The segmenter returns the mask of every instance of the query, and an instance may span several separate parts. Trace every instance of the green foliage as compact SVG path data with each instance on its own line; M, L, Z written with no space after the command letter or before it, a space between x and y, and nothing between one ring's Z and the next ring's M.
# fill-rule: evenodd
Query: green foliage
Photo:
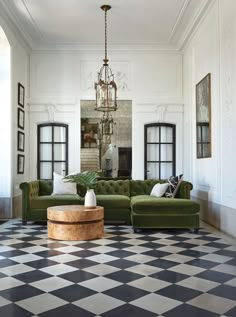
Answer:
M98 174L96 172L92 171L86 171L81 173L68 175L63 179L65 179L69 182L71 182L85 186L88 189L93 189L96 187Z

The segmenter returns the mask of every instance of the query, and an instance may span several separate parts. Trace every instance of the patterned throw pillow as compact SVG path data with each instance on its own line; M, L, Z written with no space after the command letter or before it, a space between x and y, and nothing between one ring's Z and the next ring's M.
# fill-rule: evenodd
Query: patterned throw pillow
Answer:
M177 176L173 176L169 177L168 182L169 184L167 189L165 193L165 196L168 198L174 198L177 193L179 187L183 178L183 174Z

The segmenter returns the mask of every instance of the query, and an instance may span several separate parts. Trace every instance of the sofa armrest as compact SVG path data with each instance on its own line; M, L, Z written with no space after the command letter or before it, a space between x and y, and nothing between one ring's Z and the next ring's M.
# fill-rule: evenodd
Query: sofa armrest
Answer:
M25 182L20 184L20 188L22 191L22 214L23 222L26 218L25 216L28 211L29 211L30 207L30 200L33 198L37 197L39 194L39 181L33 181L29 182Z
M176 198L190 199L190 193L193 187L193 186L190 182L184 181L182 181L179 188L178 192L176 196Z

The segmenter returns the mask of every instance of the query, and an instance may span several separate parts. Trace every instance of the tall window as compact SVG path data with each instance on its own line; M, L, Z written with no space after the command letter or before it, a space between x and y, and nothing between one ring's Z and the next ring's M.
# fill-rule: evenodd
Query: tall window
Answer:
M145 179L151 179L155 178L160 179L165 179L172 175L175 175L176 165L176 144L175 129L175 125L166 123L154 123L145 125L145 147L144 151L145 159Z
M54 171L62 175L68 175L68 125L64 124L56 123L47 123L38 125L38 166L37 164L38 179L52 179Z

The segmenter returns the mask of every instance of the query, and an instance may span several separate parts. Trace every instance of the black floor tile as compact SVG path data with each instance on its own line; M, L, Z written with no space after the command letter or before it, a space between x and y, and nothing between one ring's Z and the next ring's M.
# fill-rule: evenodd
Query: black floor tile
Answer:
M187 304L183 304L169 311L164 314L165 317L219 317L219 315L211 312L207 310L202 310L204 309L198 308Z
M189 277L188 275L183 274L170 271L166 270L164 270L157 273L150 275L150 277L163 280L172 283L176 283L185 279Z
M143 277L142 275L126 271L122 270L117 272L116 272L106 275L106 278L109 278L117 281L123 283L127 283L132 281Z
M78 283L94 278L99 276L82 270L77 270L75 271L60 275L60 278L62 278L70 281L74 283Z
M133 266L138 265L138 263L133 261L131 261L124 259L116 259L118 260L111 261L105 264L107 264L107 265L122 269L125 269Z
M32 313L28 312L30 311L25 310L17 305L13 303L12 304L6 305L2 307L0 307L0 316L3 317L28 317L32 316Z
M201 268L210 269L220 264L215 262L205 260L203 259L198 258L193 260L192 260L187 263L189 265L191 265L196 266Z
M68 265L74 267L78 269L82 269L92 266L96 265L99 263L86 259L77 259L79 260L75 260L70 262L65 263Z
M195 276L200 278L216 282L220 283L224 283L234 278L234 276L229 274L218 272L211 270L207 270L205 271L200 273L196 275Z
M48 311L38 315L40 316L38 317L63 317L67 316L72 317L94 317L95 315L79 307L72 304L68 304L61 307L54 309Z
M199 296L202 292L195 290L187 288L177 285L171 285L169 286L164 288L160 290L155 292L156 293L163 296L174 299L179 301L186 302L194 298L195 297Z
M158 259L145 263L148 265L149 265L160 268L165 269L167 269L177 265L178 263L175 262L162 259Z
M69 302L73 302L78 300L95 294L96 292L92 290L79 285L74 284L64 288L61 288L50 293L60 298Z
M146 295L149 294L148 292L128 285L120 285L120 286L110 289L102 293L126 302L129 302L134 300L138 298Z
M39 270L36 270L32 271L20 274L14 276L14 278L19 280L25 283L32 283L43 279L50 278L51 276L50 274L43 272Z
M40 269L46 267L58 264L57 262L50 260L46 258L45 259L41 259L29 262L27 262L27 265L36 269Z
M43 293L42 291L36 288L29 285L22 285L20 286L8 289L5 290L0 292L0 296L1 296L9 300L10 301L15 302L28 298L39 295Z
M123 317L121 316L127 317L156 317L156 314L155 314L151 312L135 306L128 304L126 304L119 307L102 314L102 317Z
M219 285L219 286L207 292L213 294L217 296L230 299L236 301L236 287L235 287L228 285ZM235 303L236 305L236 302Z

